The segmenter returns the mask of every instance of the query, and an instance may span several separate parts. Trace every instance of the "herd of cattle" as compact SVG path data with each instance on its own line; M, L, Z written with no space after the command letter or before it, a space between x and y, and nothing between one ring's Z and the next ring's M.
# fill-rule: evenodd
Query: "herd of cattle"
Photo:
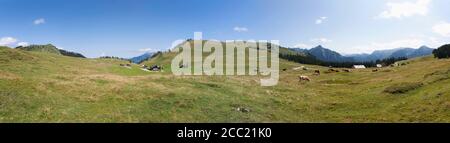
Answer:
M143 65L141 66L142 70L149 71L162 71L163 69L163 67L158 65L149 66L145 65ZM120 64L121 67L130 68L131 68L131 64Z
M163 67L158 65L149 66L143 65L142 64L142 69L148 70L151 71L162 71Z
M344 72L348 73L353 72L349 69L344 69L340 70L331 68L324 72L325 73L335 73ZM298 75L299 82L303 82L304 81L309 82L313 80L308 76L304 75L300 75L299 77ZM308 71L309 69L305 67L301 66L303 67L299 67L293 68L293 70L297 70L301 69L305 71ZM321 71L319 70L314 70L313 76L319 76L321 75ZM380 70L378 69L373 69L372 72L377 72ZM287 71L287 69L283 69L283 71Z
M121 67L131 68L131 64L120 64Z
M149 71L162 71L164 67L156 65L151 66L143 65L140 67L144 70ZM340 70L331 68L324 72L325 73L335 73L344 72L349 73L352 71L349 69L344 69ZM299 77L298 75L299 82L305 81L308 82L312 81L312 80L309 76L301 75ZM305 71L308 71L309 69L303 66L301 67L297 67L292 69L295 70L299 70L301 69ZM313 76L319 76L321 75L321 71L319 70L314 70ZM124 67L131 68L131 64L120 64L120 66ZM380 70L378 69L373 69L372 72L377 72ZM184 68L185 67L184 65L180 65L180 68ZM285 69L282 69L282 71L287 71L286 67Z

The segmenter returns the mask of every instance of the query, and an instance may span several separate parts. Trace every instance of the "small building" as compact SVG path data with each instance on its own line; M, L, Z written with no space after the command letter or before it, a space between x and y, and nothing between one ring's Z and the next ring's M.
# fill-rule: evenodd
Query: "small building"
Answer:
M383 66L381 64L377 64L376 67L378 68L382 68Z
M366 68L365 65L353 65L353 68L356 69L365 69Z

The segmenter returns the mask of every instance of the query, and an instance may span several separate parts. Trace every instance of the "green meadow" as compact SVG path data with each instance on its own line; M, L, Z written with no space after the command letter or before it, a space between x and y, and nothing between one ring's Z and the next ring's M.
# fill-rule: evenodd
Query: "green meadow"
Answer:
M177 53L166 52L143 63L147 65L163 65L164 72L150 72L141 70L140 65L132 64L130 68L118 66L129 62L112 59L88 59L69 57L50 53L26 51L0 47L0 122L191 122L296 122L450 122L450 59L439 60L429 56L402 61L402 66L380 68L376 73L369 69L351 69L347 72L325 72L330 68L311 65L306 65L280 60L280 77L278 85L270 87L260 87L261 76L175 76L171 74L170 62ZM310 76L311 82L299 82L298 75ZM313 76L314 70L322 71L321 76ZM309 70L293 70L304 65Z

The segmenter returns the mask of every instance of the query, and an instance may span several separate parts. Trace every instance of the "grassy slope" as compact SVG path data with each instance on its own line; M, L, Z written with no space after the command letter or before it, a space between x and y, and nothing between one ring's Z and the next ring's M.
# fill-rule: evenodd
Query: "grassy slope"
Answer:
M162 54L160 54L154 57L153 58L143 62L142 64L149 66L154 65L158 65L162 66L165 70L165 73L171 73L171 63L172 59L179 53L173 52L165 52ZM306 56L304 53L295 52L290 50L286 48L280 47L279 52L281 54L300 54ZM285 65L286 61L282 61L280 65L280 69L286 68L285 67ZM203 59L204 59L209 55L212 53L208 52L203 52ZM248 70L248 59L247 58L245 63L246 65L246 70ZM194 47L194 45L193 41L190 42L191 47ZM224 54L226 54L226 49L223 50ZM224 41L220 44L225 45ZM208 41L204 40L202 42L204 43ZM192 51L192 56L193 54L194 50L193 48ZM192 59L192 64L194 64L194 62ZM226 61L225 57L224 56L224 61ZM245 51L248 53L248 50ZM235 55L235 59L237 59L236 57ZM248 56L248 55L249 54L245 55Z
M51 53L61 55L60 51L54 46L50 44L46 44L48 45L32 45L25 47L20 47L16 48L19 49L27 51L31 51L40 52Z
M383 69L379 72L373 73L370 69L354 71L350 73L337 73L323 74L317 77L312 76L312 83L298 83L296 76L301 75L312 75L312 71L295 71L291 69L302 65L285 61L281 62L280 68L287 68L287 72L281 72L280 83L274 87L259 87L259 77L225 77L220 76L206 77L202 76L182 77L175 77L168 72L162 73L141 71L135 64L131 70L117 65L126 61L98 59L82 59L35 52L26 52L13 49L0 48L0 97L0 122L450 122L450 82L449 78L450 60L437 60L430 57L420 58L412 60L405 66ZM383 93L384 88L403 82L422 82L426 84L422 87L404 94L394 95ZM151 60L147 64L160 64L170 66L170 60L175 54L170 55L166 54L162 57ZM235 111L239 107L249 108L250 112L246 113ZM305 65L314 69L326 70L328 68Z

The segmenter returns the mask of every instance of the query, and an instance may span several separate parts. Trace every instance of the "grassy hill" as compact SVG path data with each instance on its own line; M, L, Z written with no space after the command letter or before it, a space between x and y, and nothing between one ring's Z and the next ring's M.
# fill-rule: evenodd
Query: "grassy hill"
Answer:
M49 44L45 45L32 45L24 47L21 46L16 48L17 49L28 51L43 52L47 53L51 53L61 55L60 51L54 46L52 44Z
M73 57L83 58L87 58L86 57L79 53L68 51L61 49L56 48L55 46L51 44L46 44L48 45L38 45L22 46L16 47L16 49L27 51L36 52L50 53L53 54L61 55Z
M313 71L293 70L293 68L305 66L311 69L329 70L325 67L304 65L281 60L280 69L288 69L280 73L279 85L272 87L260 87L258 76L173 76L168 69L163 72L145 72L134 65L130 68L118 66L129 62L115 59L83 59L42 52L32 52L15 49L0 47L0 97L0 122L450 122L450 59L438 60L431 57L425 57L404 61L404 66L383 68L376 72L371 69L353 70L349 73L323 73L319 76L312 76ZM170 67L171 58L177 53L169 52L157 56L146 63L162 65ZM300 75L311 76L313 81L300 83L296 78Z
M141 63L141 64L150 66L153 65L160 65L164 68L166 72L171 73L171 63L172 59L179 53L173 52L174 50L170 51L159 53L152 56L154 57L150 59ZM311 55L305 54L307 53L296 52L284 47L279 47L279 53L283 55L296 55L297 57L301 57L305 59L314 59ZM203 52L203 59L205 59L209 54L210 56L211 52ZM194 46L194 41L189 41L189 43L193 48ZM284 68L284 62L280 62L280 68ZM248 55L246 55L246 65L248 65L248 59ZM183 43L179 45L174 48L180 48ZM207 40L203 40L202 42L204 45L206 41L207 43ZM223 45L227 44L225 42L221 42L222 46ZM226 50L224 48L224 54L226 54ZM193 51L194 49L192 48L192 54L193 56ZM256 49L258 47L251 47ZM191 64L194 64L193 60ZM248 71L248 66L246 67ZM225 63L226 59L224 59ZM245 51L248 52L248 51L249 50ZM236 55L235 58L236 60Z

